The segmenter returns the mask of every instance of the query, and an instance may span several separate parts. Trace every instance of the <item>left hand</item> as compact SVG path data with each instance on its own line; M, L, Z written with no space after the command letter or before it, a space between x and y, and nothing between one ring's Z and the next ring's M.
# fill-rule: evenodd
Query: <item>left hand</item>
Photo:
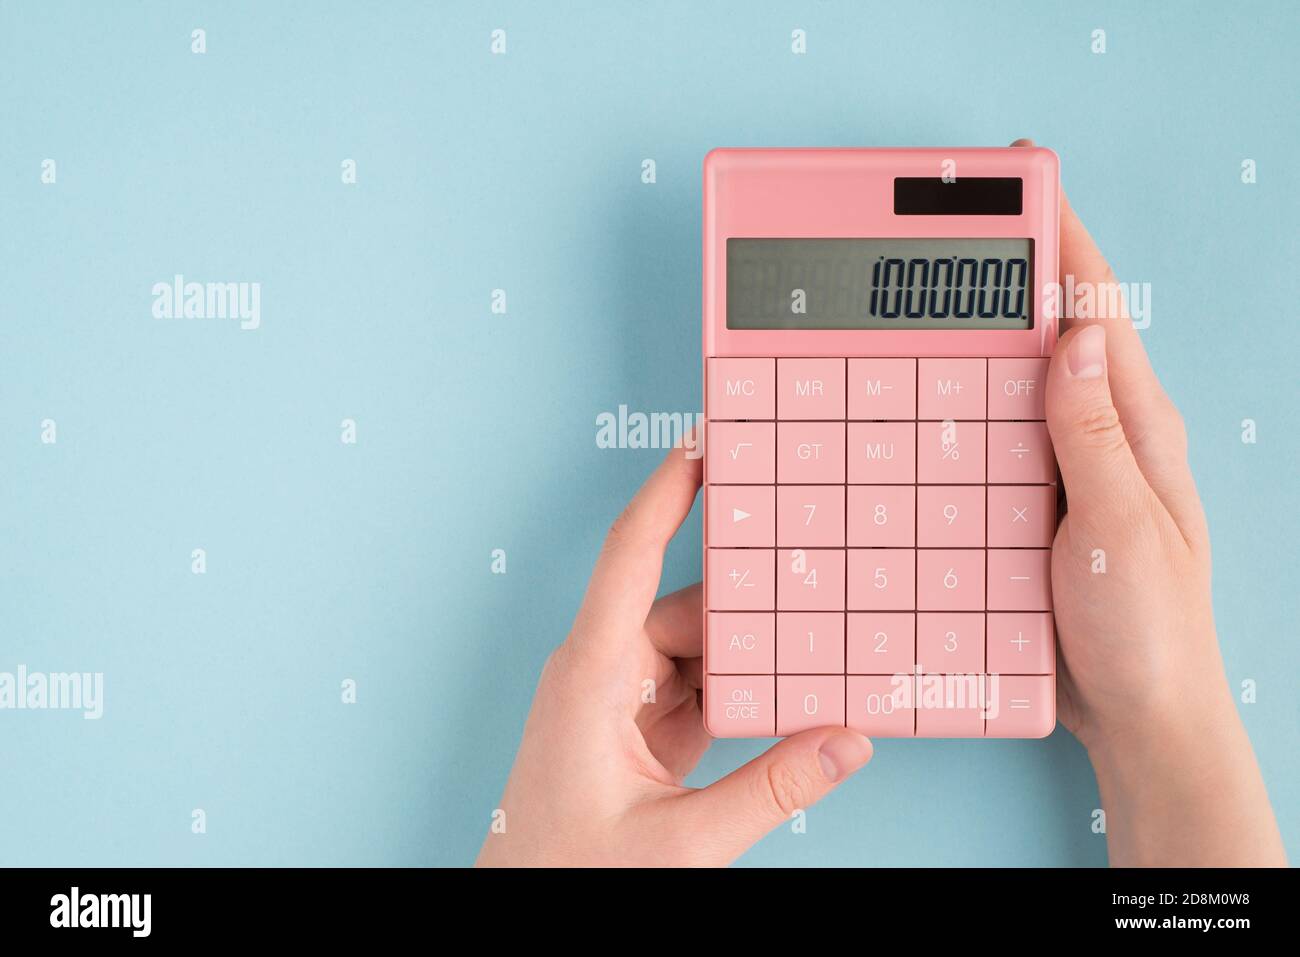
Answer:
M814 729L786 738L757 758L705 789L691 789L681 784L710 744L700 710L702 627L701 585L697 584L655 601L665 548L689 512L701 482L701 463L678 448L671 452L611 528L570 635L546 662L503 799L504 832L489 834L477 859L480 865L523 866L721 866L731 862L767 833L817 801L871 758L870 740L844 727ZM651 703L642 699L646 687L654 689Z

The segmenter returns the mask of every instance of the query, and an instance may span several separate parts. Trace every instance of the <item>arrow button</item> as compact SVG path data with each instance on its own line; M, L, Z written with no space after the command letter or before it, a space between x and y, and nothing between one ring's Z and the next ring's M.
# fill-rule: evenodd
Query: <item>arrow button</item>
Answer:
M775 543L775 486L738 486L708 485L707 490L707 519L706 542L708 548L772 548Z

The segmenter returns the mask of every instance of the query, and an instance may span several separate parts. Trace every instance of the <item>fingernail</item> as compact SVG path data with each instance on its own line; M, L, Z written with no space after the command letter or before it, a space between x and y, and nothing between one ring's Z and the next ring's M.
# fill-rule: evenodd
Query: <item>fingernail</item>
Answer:
M827 780L833 783L840 781L864 765L872 755L872 744L867 738L853 731L841 731L826 739L820 749L818 757L821 768Z
M1088 379L1100 377L1104 373L1106 364L1105 333L1101 325L1090 325L1083 328L1072 340L1067 351L1067 365L1069 373L1075 378Z

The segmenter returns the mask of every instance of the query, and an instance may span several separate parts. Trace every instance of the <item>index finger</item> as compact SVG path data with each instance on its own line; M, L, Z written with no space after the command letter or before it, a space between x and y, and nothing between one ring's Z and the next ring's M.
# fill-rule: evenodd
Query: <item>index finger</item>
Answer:
M1059 275L1063 300L1067 290L1090 289L1093 295L1092 315L1081 319L1074 316L1074 303L1061 301L1061 334L1078 325L1106 321L1096 316L1097 308L1108 309L1108 290L1116 288L1118 281L1112 269L1075 212L1062 189L1059 232ZM1107 369L1116 393L1115 399L1118 406L1124 393L1133 394L1141 389L1160 388L1140 338L1131 321L1125 303L1119 302L1118 315L1105 317L1113 321L1106 322ZM1012 143L1012 147L1032 147L1033 140L1019 139Z
M1203 522L1186 454L1186 440L1181 418L1162 386L1150 362L1143 343L1130 318L1123 297L1110 295L1119 288L1117 277L1062 191L1059 234L1060 246L1061 332L1082 325L1101 324L1105 326L1107 372L1113 400L1131 449L1145 478L1186 534L1198 530ZM1076 296L1092 295L1089 315L1077 318L1070 293ZM1012 146L1033 146L1030 140L1017 140ZM1112 316L1111 302L1117 305Z
M684 446L674 447L610 528L579 612L575 638L584 643L627 645L638 640L659 587L664 550L690 511L702 480L702 459L689 456Z

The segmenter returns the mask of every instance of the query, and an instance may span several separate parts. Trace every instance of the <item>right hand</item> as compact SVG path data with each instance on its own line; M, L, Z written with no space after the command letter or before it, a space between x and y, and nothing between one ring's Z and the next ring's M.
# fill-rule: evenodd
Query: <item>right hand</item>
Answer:
M1051 362L1046 389L1046 416L1066 494L1067 510L1056 535L1052 558L1053 599L1060 651L1057 709L1061 720L1085 746L1099 777L1112 864L1286 864L1281 841L1262 781L1224 673L1211 606L1211 561L1207 524L1187 459L1187 438L1181 417L1156 377L1133 323L1123 311L1120 316L1062 323L1065 330ZM1061 199L1060 280L1072 274L1075 283L1114 284L1117 279L1065 198Z

